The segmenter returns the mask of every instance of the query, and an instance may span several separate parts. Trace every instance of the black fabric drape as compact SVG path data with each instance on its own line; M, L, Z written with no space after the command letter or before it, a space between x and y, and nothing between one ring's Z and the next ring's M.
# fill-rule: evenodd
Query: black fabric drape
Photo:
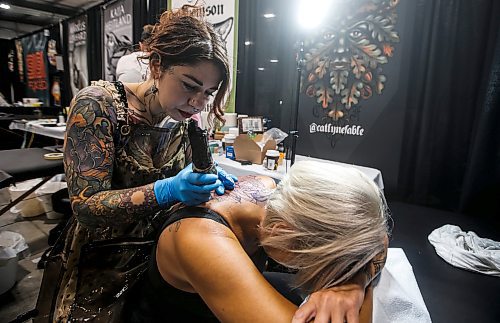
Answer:
M140 40L144 25L149 23L147 20L147 10L146 1L142 0L133 0L133 40L135 45L135 49L138 49L138 44Z
M251 115L255 100L255 76L256 66L255 47L254 45L256 37L256 6L253 2L247 1L240 1L239 7L238 28L238 65L236 79L237 77L236 90L237 95L236 100L237 112L241 114L247 114ZM252 42L246 45L245 42Z
M267 0L239 1L238 31L238 65L236 79L236 111L240 114L244 114L267 117L271 120L267 127L277 127L285 131L289 130L290 118L294 103L294 93L297 75L295 58L297 50L294 46L299 38L296 25L297 25L294 13L296 9L295 3L287 0ZM275 18L265 19L263 13L275 13ZM279 62L270 62L274 58Z
M68 44L69 44L68 33L68 19L61 23L62 33L62 41L64 45L62 49L63 63L65 67L65 70L62 77L63 81L61 88L62 93L61 102L63 107L66 107L70 105L72 98L72 93L70 83L71 82L70 75Z
M408 97L406 105L407 111L403 136L402 154L398 190L406 201L455 210L459 209L461 195L464 190L464 177L470 161L481 156L472 157L483 143L475 148L473 137L475 126L482 117L483 109L479 102L484 102L485 90L491 64L491 59L494 47L490 43L496 38L500 25L499 4L494 0L462 1L440 0L419 0L415 14L417 24L414 28ZM468 173L470 183L475 176L473 172ZM475 140L480 140L481 133L480 128ZM499 150L498 144L494 149Z
M161 13L167 9L167 1L161 0L147 0L149 1L149 5L147 13L147 23L153 24L156 23Z
M3 77L3 81L0 84L0 92L4 97L7 102L11 102L11 85L14 80L14 72L9 71L8 66L8 55L10 51L14 49L12 42L8 40L0 39L0 73ZM17 66L14 67L17 68Z
M460 210L473 215L485 215L493 218L498 224L500 222L500 133L497 128L500 123L500 32L494 42L495 50L491 71L487 85L485 98L479 109L479 119L476 131L471 144L471 152L467 168L465 174L465 178L460 203Z
M102 56L103 58L102 49L103 44L102 35L102 15L100 6L96 6L91 8L87 12L87 21L88 25L87 32L87 62L89 70L89 82L91 81L98 80L103 78L102 67Z

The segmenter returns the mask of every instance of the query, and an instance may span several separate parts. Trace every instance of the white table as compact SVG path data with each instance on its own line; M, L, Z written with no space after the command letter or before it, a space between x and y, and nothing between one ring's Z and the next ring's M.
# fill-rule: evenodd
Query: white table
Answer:
M280 180L290 167L290 161L279 166L275 172L267 169L262 165L257 164L247 165L243 165L237 162L214 153L213 158L229 173L240 176L255 174L264 175ZM15 129L42 135L58 139L64 139L66 126L58 126L55 119L39 119L31 121L14 121L9 125L9 129ZM364 173L370 178L383 190L384 186L381 172L378 169L343 163L304 156L300 155L296 155L296 161L310 160L335 164L342 166L350 166L356 168ZM55 126L44 126L44 124L52 124Z
M16 120L10 123L9 129L14 130L20 130L50 137L58 139L64 139L65 131L67 126L63 125L57 124L57 119L40 119L36 120L29 121L23 120ZM48 124L52 125L54 126L44 126Z
M227 172L239 176L256 174L268 176L280 180L290 167L290 161L279 166L275 172L267 169L262 165L255 164L249 165L243 165L238 162L232 160L216 154L212 154L214 159ZM296 155L296 161L310 160L329 163L347 167L349 166L357 169L364 173L376 183L382 191L384 187L381 171L377 169L355 165L320 159L300 155Z

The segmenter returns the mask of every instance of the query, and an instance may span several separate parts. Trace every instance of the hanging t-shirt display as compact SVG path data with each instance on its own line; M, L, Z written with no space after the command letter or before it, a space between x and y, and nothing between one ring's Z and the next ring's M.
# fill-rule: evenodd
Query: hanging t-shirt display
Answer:
M22 38L21 41L24 55L25 77L26 82L25 93L25 97L38 98L44 106L49 106L50 104L48 70L46 48L48 36L45 31L44 31Z

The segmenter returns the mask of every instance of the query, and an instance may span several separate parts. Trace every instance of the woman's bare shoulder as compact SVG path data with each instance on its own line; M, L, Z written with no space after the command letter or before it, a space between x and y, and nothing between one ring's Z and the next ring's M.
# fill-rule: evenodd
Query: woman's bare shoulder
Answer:
M275 181L271 178L266 176L249 175L240 177L236 183L234 190L228 191L222 196L213 195L214 200L218 202L232 201L234 203L239 203L248 202L259 205L266 203L269 197L276 187Z

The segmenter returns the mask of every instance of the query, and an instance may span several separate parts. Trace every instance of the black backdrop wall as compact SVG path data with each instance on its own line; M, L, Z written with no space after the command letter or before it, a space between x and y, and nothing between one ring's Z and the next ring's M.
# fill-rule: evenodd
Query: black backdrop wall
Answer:
M317 97L311 98L304 93L307 86L308 73L306 63L303 68L298 121L299 139L297 145L297 154L378 168L382 170L387 192L395 191L397 187L402 140L402 130L404 122L406 93L409 74L411 43L411 35L414 23L412 13L416 3L403 0L397 7L397 22L396 27L400 40L394 47L393 57L383 67L383 73L387 79L383 95L376 95L374 90L373 96L350 109L358 111L347 118L335 121L327 115L332 109L333 103L326 109L317 103ZM272 118L272 125L288 131L293 118L297 78L296 56L299 49L299 40L308 40L317 36L316 42L323 42L321 31L304 32L298 25L298 1L274 1L246 1L240 5L240 10L237 93L236 111L240 113L266 116ZM364 131L363 136L345 136L311 130L312 124L323 125L359 125ZM371 1L350 1L345 10L358 9ZM334 13L326 17L327 25L332 26L339 18L334 17L348 13ZM275 12L276 18L264 19L263 13ZM277 59L279 63L271 63L270 59ZM305 49L305 54L310 52L310 47ZM251 40L251 45L244 44ZM340 95L335 99L341 99Z
M500 140L494 126L500 123L499 84L498 80L499 58L500 2L493 0L468 1L464 0L401 0L396 9L397 21L395 28L399 35L399 42L394 44L393 55L383 67L383 73L386 77L385 87L381 95L373 95L359 104L359 113L351 118L351 123L360 125L366 130L363 136L339 136L334 141L331 135L310 132L310 123L324 124L325 120L323 108L316 103L316 99L302 93L299 108L299 136L297 153L377 168L383 172L386 195L409 202L469 213L478 216L491 216L498 224L500 181ZM237 112L271 116L274 125L289 131L292 112L296 75L295 56L300 35L294 16L293 2L259 0L240 4L240 13ZM275 54L280 66L262 66ZM267 10L276 13L276 18L265 20L261 17ZM255 41L251 46L243 44L249 40ZM262 71L256 69L261 66L268 68ZM306 83L304 72L302 84Z

